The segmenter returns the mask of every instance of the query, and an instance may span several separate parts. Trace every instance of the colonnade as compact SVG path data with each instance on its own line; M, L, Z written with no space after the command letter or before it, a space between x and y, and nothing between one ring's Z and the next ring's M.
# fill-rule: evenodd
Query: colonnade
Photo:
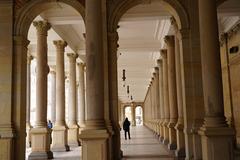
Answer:
M180 66L180 59L179 42L176 31L176 35L169 35L165 36L164 40L166 45L166 49L160 50L161 59L158 59L156 63L158 65L154 68L154 72L144 101L144 113L145 111L144 120L145 118L144 124L152 130L158 136L160 141L164 144L167 145L170 150L175 150L176 156L180 157L185 156L185 152L183 128L183 117L181 81L181 75L179 71L181 67ZM176 20L172 19L172 25L177 26L175 21Z
M36 68L36 121L31 126L30 117L30 102L31 92L31 60L33 60L33 56L29 55L27 63L27 113L26 117L27 133L27 145L33 149L28 159L45 158L52 158L53 156L52 151L69 151L69 146L76 146L80 145L79 140L79 131L85 127L85 80L84 75L85 65L82 63L75 63L78 56L76 53L67 53L69 69L68 80L69 78L68 113L68 118L66 123L65 102L65 83L66 73L64 65L65 61L64 57L65 53L66 42L62 40L54 40L53 43L56 49L56 65L50 69L47 63L47 33L51 26L47 21L34 21L33 24L37 31L37 39ZM47 126L47 87L49 70L51 75L51 100L51 118L53 125L52 129Z

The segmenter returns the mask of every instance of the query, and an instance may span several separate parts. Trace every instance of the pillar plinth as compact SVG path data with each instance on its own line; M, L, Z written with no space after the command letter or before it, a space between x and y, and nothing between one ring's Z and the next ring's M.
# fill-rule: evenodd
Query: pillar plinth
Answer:
M78 136L79 134L79 127L77 123L77 107L76 102L77 98L76 83L76 59L78 56L77 54L73 53L68 53L67 55L69 59L69 97L68 95L69 100L68 119L68 144L71 146L79 146L80 144Z
M84 71L85 65L83 63L79 63L77 64L78 74L78 124L80 128L79 131L79 133L84 129L85 125L85 80Z
M26 140L26 147L31 147L31 138L30 131L32 127L31 124L30 120L31 106L31 61L33 60L33 56L29 55L28 54L27 61L27 95L26 99L27 97L26 104L26 131L27 135Z
M218 37L218 33L217 10L216 1L202 0L199 3L200 34L201 40L201 48L202 70L203 83L204 101L205 112L204 125L200 129L199 133L202 137L201 136L202 144L202 155L204 160L217 160L219 159L224 160L233 159L233 141L232 143L234 133L232 129L228 127L224 114L223 98L222 77L221 72L220 53Z
M104 81L103 48L103 19L101 18L103 13L102 6L103 0L87 0L86 3L86 57L86 99L87 99L86 125L85 129L82 131L80 136L82 144L82 156L83 160L103 160L107 159L107 140L109 136L105 125L104 116Z
M164 49L160 51L162 57L163 65L163 90L164 106L164 114L163 131L163 135L164 135L162 143L166 145L169 143L169 130L168 126L170 119L169 101L169 95L168 78L168 59L167 50Z
M29 159L48 159L53 158L53 154L50 150L50 131L47 126L47 76L49 72L49 68L47 62L47 33L50 28L50 24L48 22L44 21L34 21L33 24L36 28L37 32L37 48L36 59L37 63L36 72L36 85L37 83L36 90L36 120L35 124L31 130L30 132L31 136L32 151L29 156Z
M52 150L57 151L69 151L69 148L67 140L67 129L65 121L65 78L64 59L64 54L65 48L68 44L64 41L60 40L56 40L52 42L55 46L56 50L56 117L55 124L52 130Z

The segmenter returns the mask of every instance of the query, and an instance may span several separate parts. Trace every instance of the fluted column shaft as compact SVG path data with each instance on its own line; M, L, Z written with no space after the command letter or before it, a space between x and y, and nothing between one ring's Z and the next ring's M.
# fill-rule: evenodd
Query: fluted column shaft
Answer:
M85 86L84 69L85 65L83 63L79 63L77 64L78 72L78 123L81 128L84 128L85 126Z
M163 65L163 86L164 108L164 137L163 142L164 144L168 144L169 140L169 131L167 126L169 122L170 117L169 102L169 95L168 78L168 57L167 50L161 50L160 52L162 57Z
M64 54L65 48L67 45L66 41L58 40L53 42L56 48L56 121L55 125L63 126L67 125L65 123L65 75L64 58Z

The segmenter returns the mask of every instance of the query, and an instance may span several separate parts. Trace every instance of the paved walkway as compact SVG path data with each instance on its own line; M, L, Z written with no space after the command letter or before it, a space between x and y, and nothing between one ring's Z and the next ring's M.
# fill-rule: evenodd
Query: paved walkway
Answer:
M136 127L131 127L131 140L125 140L123 131L121 131L121 141L122 143L121 148L123 152L124 158L123 156L123 160L173 160L173 157L162 144L160 144L158 140L154 137L153 133L145 127L143 126L140 126ZM72 149L68 152L53 152L54 156L54 160L81 160L81 147L70 148ZM26 152L26 158L31 151L29 147Z
M122 143L121 148L123 152L124 157L123 160L174 160L173 156L169 153L165 146L161 144L160 143L154 136L152 132L145 127L143 126L138 126L136 127L131 127L131 139L129 140L125 140L123 131L121 131L121 141Z

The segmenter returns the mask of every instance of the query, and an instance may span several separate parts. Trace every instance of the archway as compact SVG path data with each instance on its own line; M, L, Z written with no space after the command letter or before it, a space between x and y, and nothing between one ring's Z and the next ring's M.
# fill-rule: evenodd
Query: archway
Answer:
M61 7L62 4L68 6L80 14L78 15L84 17L84 6L79 1L75 0L71 1L65 0L54 1L42 0L37 0L35 1L31 1L25 4L17 13L14 26L14 38L13 67L14 72L13 77L14 80L13 85L14 87L13 92L13 96L15 100L13 104L14 111L13 112L14 125L16 132L19 136L15 139L14 148L15 153L14 156L20 159L25 159L25 144L25 132L26 126L25 128L26 116L26 90L27 64L27 51L28 51L27 47L29 43L28 36L30 26L33 21L36 17L42 13L51 9Z
M127 106L124 108L125 112L125 116L124 114L125 118L123 119L128 118L131 123L133 119L132 114L132 110L130 106Z
M161 1L155 0L150 2L135 0L131 0L129 1L118 1L111 11L109 15L108 32L109 40L109 57L110 81L110 87L116 91L115 84L117 78L114 73L117 69L116 61L118 53L117 55L117 50L119 39L119 35L117 30L119 27L119 23L124 14L130 9L140 4L144 4L159 3L167 10L170 15L174 17L177 23L177 26L179 30L180 48L181 69L180 73L182 78L182 88L184 117L186 124L184 124L185 130L190 130L193 128L198 128L202 125L203 112L203 108L198 105L203 104L203 96L202 92L199 94L197 93L199 86L199 84L194 83L200 79L201 79L201 60L197 59L195 63L199 67L194 67L190 64L192 63L190 57L198 57L200 50L200 46L198 46L196 52L192 52L191 47L189 43L191 40L190 33L191 31L189 19L189 15L184 8L179 2L175 0L167 1ZM200 145L198 144L194 144L193 140L198 143L201 137L196 133L192 133L188 132L185 136L186 139L187 157L191 157L196 153L190 148L194 145ZM199 104L193 103L193 97L200 102ZM188 85L191 80L192 84L191 87ZM192 117L193 113L196 117L194 118ZM190 76L193 79L189 79ZM121 30L121 24L120 27Z

